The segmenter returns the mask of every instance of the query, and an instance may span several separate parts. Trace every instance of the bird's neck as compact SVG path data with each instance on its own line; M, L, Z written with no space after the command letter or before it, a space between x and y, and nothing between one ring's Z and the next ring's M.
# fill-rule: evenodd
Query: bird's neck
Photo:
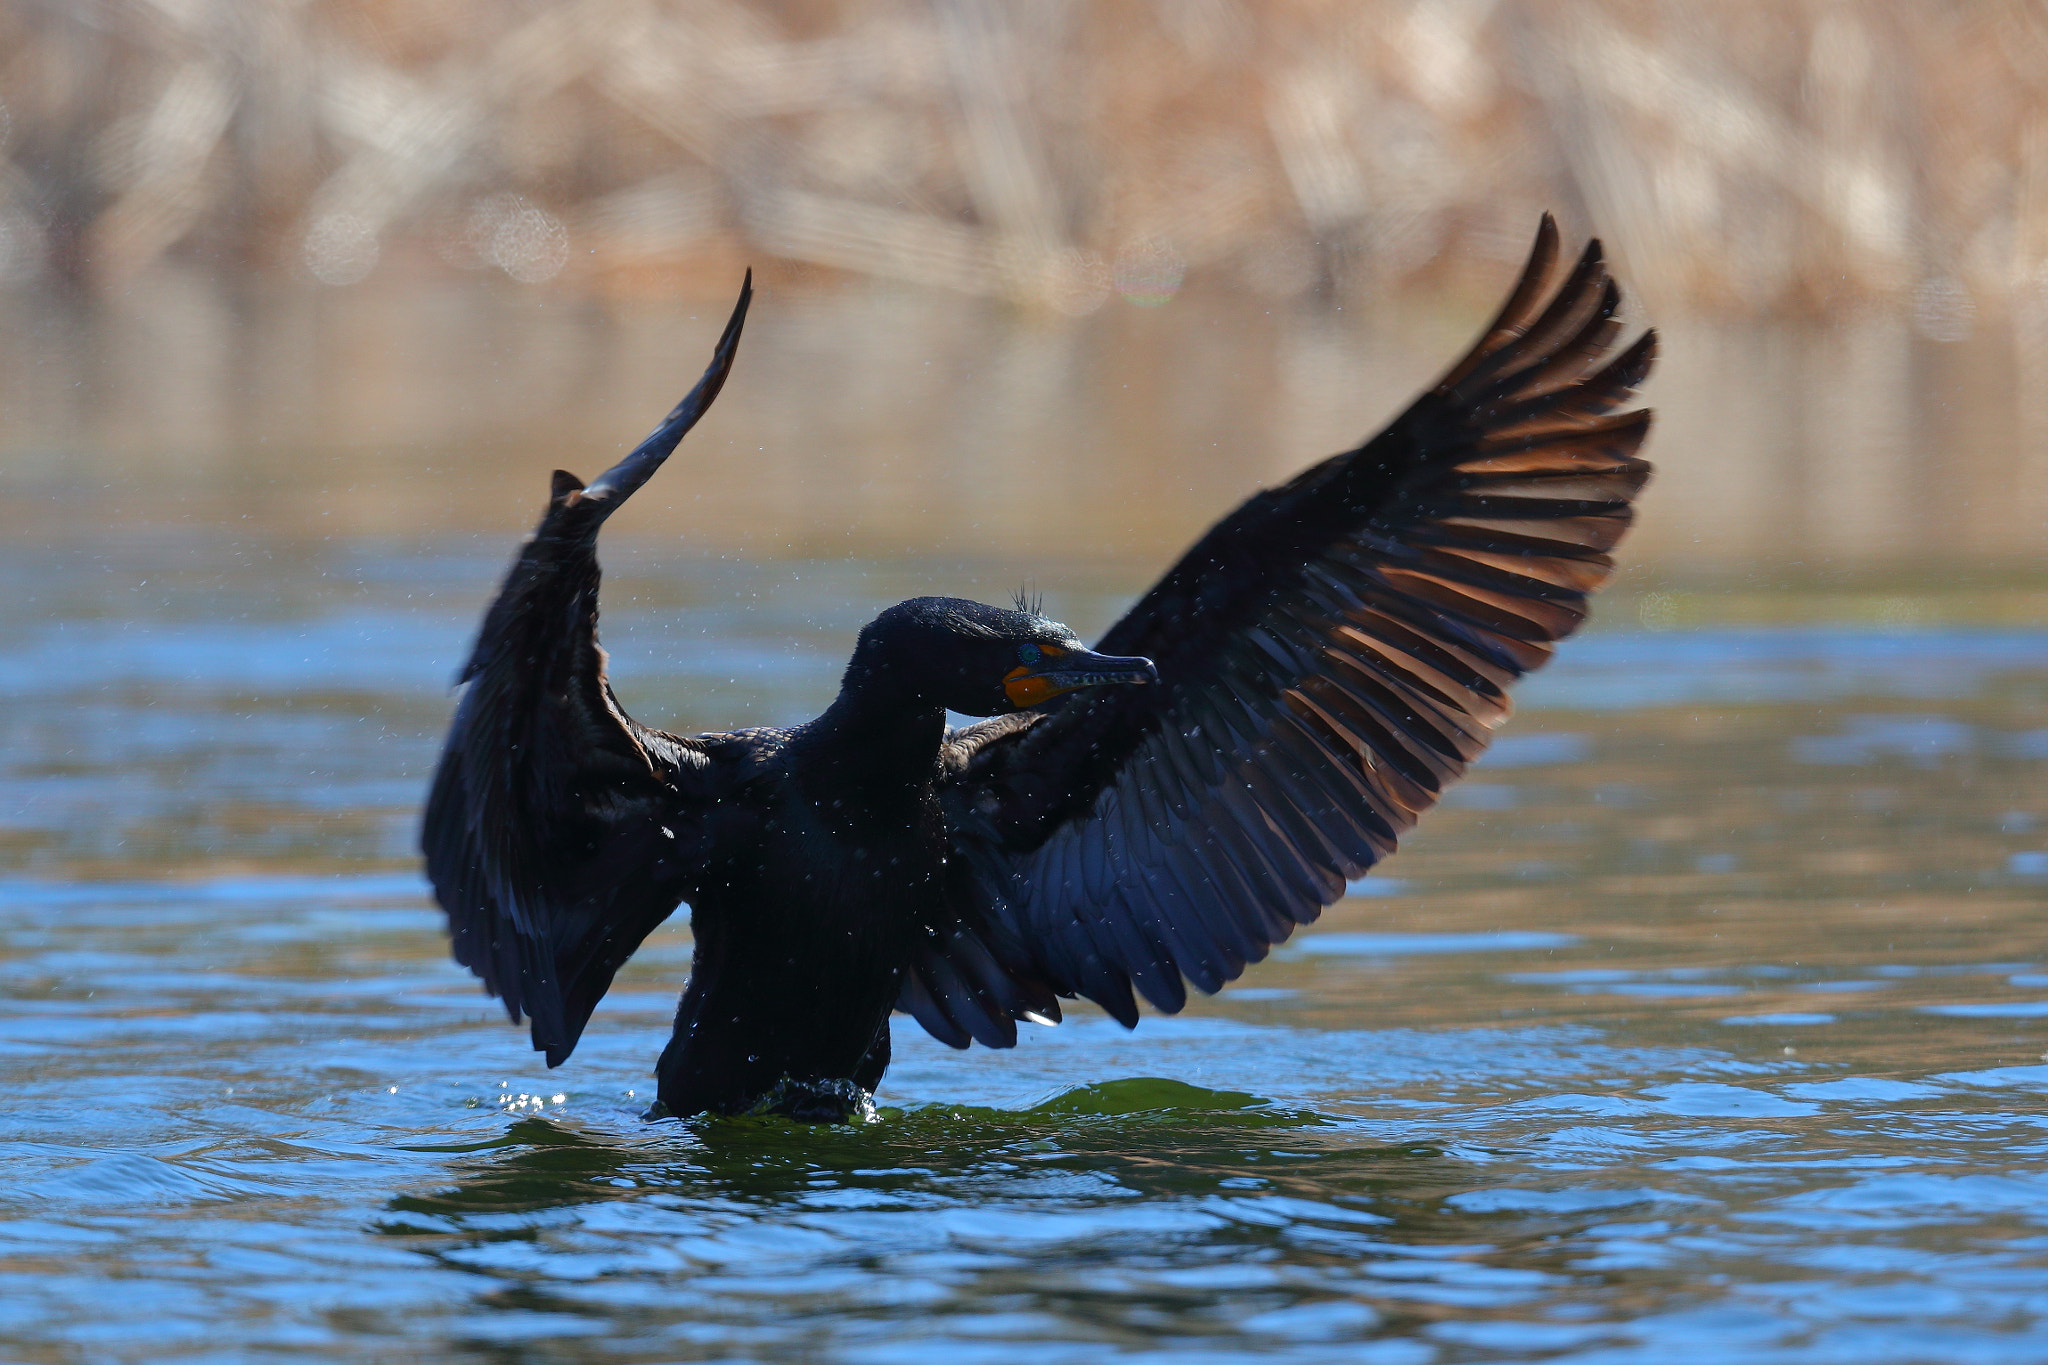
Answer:
M941 706L885 689L859 686L850 681L831 706L806 729L806 784L815 798L863 807L877 817L905 802L919 803L935 785L940 747L945 733L945 712Z

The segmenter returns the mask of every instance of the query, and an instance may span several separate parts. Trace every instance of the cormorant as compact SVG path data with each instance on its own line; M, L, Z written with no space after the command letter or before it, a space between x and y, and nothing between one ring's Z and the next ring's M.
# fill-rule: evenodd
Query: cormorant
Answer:
M659 1105L671 1114L771 1112L836 1121L864 1111L889 1062L891 1010L904 1011L950 1046L1013 1046L1019 1021L1058 1022L1061 998L1088 997L1129 1028L1139 1018L1134 992L1167 1014L1183 1008L1186 981L1212 994L1343 894L1478 755L1509 710L1506 688L1581 623L1651 468L1637 456L1649 411L1616 412L1651 368L1654 332L1612 357L1620 298L1595 239L1554 293L1559 234L1546 214L1519 284L1471 351L1378 436L1252 498L1212 528L1090 651L1064 626L1031 612L931 596L893 606L863 629L835 702L798 726L679 737L636 724L617 703L596 636L599 528L703 416L729 373L751 296L751 272L703 379L642 445L591 484L556 471L549 504L483 621L425 814L422 846L458 961L478 974L553 1067L568 1057L619 966L681 902L691 905L694 962L658 1072ZM949 730L947 709L985 720Z

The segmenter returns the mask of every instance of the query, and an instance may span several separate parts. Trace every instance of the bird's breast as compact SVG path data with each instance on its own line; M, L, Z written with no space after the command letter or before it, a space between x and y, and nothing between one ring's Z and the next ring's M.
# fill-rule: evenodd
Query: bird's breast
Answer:
M798 949L806 943L846 942L850 938L897 939L916 924L927 921L943 893L946 844L935 808L917 802L890 814L870 808L854 815L799 796L781 800L764 812L747 847L733 849L717 900L734 925L750 924Z

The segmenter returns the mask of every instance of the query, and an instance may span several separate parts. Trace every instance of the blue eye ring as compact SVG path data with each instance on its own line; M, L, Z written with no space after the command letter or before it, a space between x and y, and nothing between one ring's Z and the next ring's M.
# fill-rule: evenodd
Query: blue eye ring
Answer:
M1020 663L1028 666L1037 664L1041 660L1043 653L1039 646L1033 643L1026 642L1020 645L1016 652L1016 656Z

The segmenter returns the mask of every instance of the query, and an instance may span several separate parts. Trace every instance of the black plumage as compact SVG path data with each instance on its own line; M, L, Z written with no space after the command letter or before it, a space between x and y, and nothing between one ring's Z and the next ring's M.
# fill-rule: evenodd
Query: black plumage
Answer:
M1580 624L1650 471L1637 454L1650 414L1618 411L1651 367L1654 333L1614 354L1620 298L1595 241L1553 293L1558 234L1547 215L1520 283L1471 352L1377 437L1249 500L1205 535L1092 650L1038 613L930 597L892 607L864 630L834 705L807 725L680 738L636 724L617 705L596 638L596 537L606 515L653 473L719 392L751 298L750 278L704 378L643 445L588 487L558 471L549 505L484 621L426 812L422 844L459 961L477 973L555 1066L567 1057L619 965L680 902L692 905L694 967L658 1071L660 1101L674 1114L765 1109L835 1119L861 1108L886 1069L892 1007L952 1046L1013 1046L1019 1021L1057 1022L1060 999L1083 995L1134 1026L1138 995L1165 1013L1234 979L1379 860L1478 754L1508 711L1506 688ZM945 710L991 718L948 731Z

